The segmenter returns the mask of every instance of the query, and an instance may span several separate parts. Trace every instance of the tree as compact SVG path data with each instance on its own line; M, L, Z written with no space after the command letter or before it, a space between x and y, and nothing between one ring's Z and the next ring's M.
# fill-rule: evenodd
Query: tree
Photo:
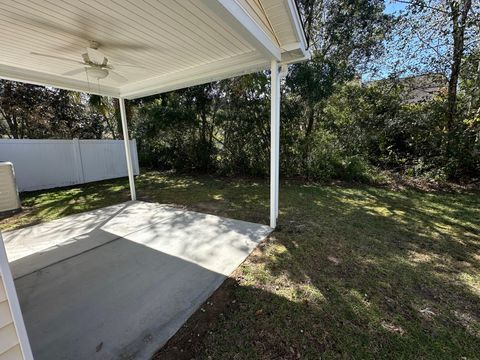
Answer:
M217 117L217 122L218 129L215 134L215 138L220 148L219 153L223 163L219 168L223 173L232 174L238 173L258 176L267 174L269 167L270 125L269 119L270 109L270 84L266 72L262 72L220 82L221 104Z
M105 127L108 131L108 135L113 139L117 139L121 138L122 131L119 104L117 99L96 95L88 95L88 105L93 113L95 113L102 117L105 124Z
M319 120L318 114L324 101L334 93L335 85L352 79L357 72L364 69L370 60L383 51L382 42L389 33L392 17L383 13L385 3L381 0L342 0L338 1L330 0L304 0L299 2L301 11L304 15L304 24L313 54L309 62L293 65L286 82L288 89L304 107L301 126L304 134L301 152L306 163L309 157L311 138L315 128L315 122Z
M53 89L47 105L52 109L47 121L49 128L46 136L65 139L80 138L101 139L104 132L104 119L97 113L91 113L85 105L82 98L79 93L72 92L64 90Z
M50 111L48 104L51 92L50 90L43 87L16 82L0 80L0 118L4 123L3 129L4 133L2 135L17 139L41 136L46 132L48 127L47 121Z
M98 113L89 110L85 102L85 97L75 92L15 82L0 80L0 124L1 136L18 139L25 138L59 138L63 139L80 138L99 138L103 137L105 119Z
M479 49L465 58L463 61L460 77L461 86L460 87L462 92L465 93L468 102L467 109L467 118L477 118L480 122L480 46Z
M457 109L459 80L462 69L464 59L478 48L480 17L479 19L480 2L476 0L401 0L397 1L406 5L405 9L399 13L395 34L390 41L388 56L394 60L391 70L396 73L418 74L425 73L443 73L448 80L447 98L445 104L446 134L445 143L448 148L453 136L458 118Z
M471 26L474 21L470 17L470 12L472 5L472 0L451 0L447 1L449 6L449 14L447 13L451 21L453 42L452 40L450 75L448 85L448 97L447 101L448 107L448 120L447 127L450 132L456 117L457 105L457 91L462 62L465 51L465 38L468 30L467 26Z

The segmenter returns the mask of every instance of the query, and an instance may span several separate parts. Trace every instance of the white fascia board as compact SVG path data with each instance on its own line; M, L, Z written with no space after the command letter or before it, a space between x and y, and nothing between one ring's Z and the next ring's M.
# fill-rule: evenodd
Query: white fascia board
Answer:
M282 46L282 50L285 52L294 51L302 48L302 46L300 42L293 42L295 43L290 43Z
M304 30L298 10L297 5L293 2L296 0L287 0L289 11L290 16L297 33L299 41L299 48L305 56L305 60L311 59L311 53L308 47L306 38Z
M117 97L119 96L119 89L103 85L92 84L92 86L85 82L74 79L67 78L57 75L49 74L31 70L19 68L7 65L0 64L0 78L2 79L21 82L36 85L53 87L68 90L82 92L104 96Z
M252 46L263 54L268 61L273 60L281 60L281 51L278 45L274 43L259 25L255 22L244 8L234 0L208 0L204 3L218 15L223 19Z
M236 57L199 66L170 74L124 86L120 90L120 96L129 99L133 99L157 94L206 83L264 70L269 68L269 62L255 53L249 53Z

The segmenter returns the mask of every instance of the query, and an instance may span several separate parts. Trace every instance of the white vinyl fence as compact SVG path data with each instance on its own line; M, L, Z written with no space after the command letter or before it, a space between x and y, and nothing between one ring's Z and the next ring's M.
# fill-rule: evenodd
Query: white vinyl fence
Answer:
M14 139L0 139L0 161L8 161L13 164L19 191L29 191L73 185L102 180L127 176L127 167L123 140L48 140ZM139 174L138 156L135 140L131 140L130 143L133 166L135 175Z

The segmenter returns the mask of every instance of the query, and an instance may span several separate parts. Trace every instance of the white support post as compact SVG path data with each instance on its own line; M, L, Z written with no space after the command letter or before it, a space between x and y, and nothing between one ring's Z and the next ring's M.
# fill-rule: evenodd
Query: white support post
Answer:
M8 315L6 319L1 319L2 321L7 320L7 324L2 325L6 329L9 327L9 323L13 323L15 333L12 337L16 337L20 346L21 355L11 354L12 358L19 358L25 360L33 360L33 357L29 341L24 322L23 316L18 299L13 277L11 271L2 236L0 231L0 302L6 301L10 311L11 318L9 322ZM8 356L5 352L5 357L0 354L0 358L10 358ZM0 337L0 345L5 343ZM10 336L5 336L10 338L9 342L12 340Z
M136 200L136 192L135 188L133 167L131 154L129 138L128 131L125 104L124 98L119 98L120 111L121 115L121 119L125 150L127 166L129 182L131 196L131 200Z
M280 78L279 63L274 60L271 63L271 149L270 180L270 227L275 228L278 216L278 212L279 202L278 198L279 192L279 151L280 129Z

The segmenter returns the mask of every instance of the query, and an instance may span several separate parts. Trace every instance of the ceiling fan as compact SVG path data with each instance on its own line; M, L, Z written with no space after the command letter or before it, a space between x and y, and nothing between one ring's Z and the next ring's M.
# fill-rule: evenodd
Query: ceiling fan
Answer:
M138 66L129 64L116 63L115 66L109 64L109 59L99 50L100 44L93 40L89 40L89 47L86 48L86 52L81 55L83 61L80 61L60 56L35 52L31 52L32 55L46 57L76 64L81 66L75 69L63 73L64 76L73 76L85 72L87 76L87 81L89 77L96 80L104 79L108 76L113 80L119 82L126 82L128 79L114 70L118 67L126 66L127 67L133 67L142 68Z

